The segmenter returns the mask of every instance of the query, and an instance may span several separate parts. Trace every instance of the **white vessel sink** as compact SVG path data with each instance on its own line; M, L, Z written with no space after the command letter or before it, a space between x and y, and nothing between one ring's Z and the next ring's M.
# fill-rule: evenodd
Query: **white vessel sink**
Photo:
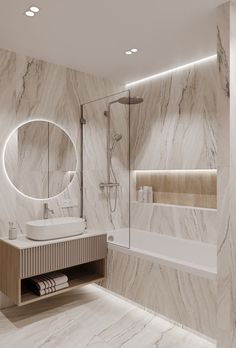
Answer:
M50 240L54 239L61 238L78 235L84 233L86 225L85 220L81 218L75 217L63 217L61 218L54 218L42 220L38 220L30 221L26 223L26 236L31 239L40 241L45 240Z

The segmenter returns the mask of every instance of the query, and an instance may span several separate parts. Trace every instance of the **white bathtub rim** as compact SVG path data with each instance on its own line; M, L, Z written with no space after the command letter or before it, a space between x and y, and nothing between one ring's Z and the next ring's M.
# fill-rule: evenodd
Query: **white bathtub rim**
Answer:
M132 239L135 233L138 232L145 233L145 234L149 233L154 236L155 235L156 235L162 238L162 237L166 239L173 240L178 239L178 241L186 242L189 244L196 244L207 247L212 247L217 248L217 244L215 243L208 242L195 239L186 238L182 238L178 236L167 235L167 234L156 232L157 231L144 230L130 227L130 229L126 227L124 228L120 228L115 230L111 230L99 231L100 234L101 233L106 233L108 236L116 234L122 232L123 234L125 231L128 235L130 232L130 246L132 246ZM125 247L127 246L117 241L109 241L107 242L113 245L123 246ZM91 233L96 231L97 232L96 230L91 230Z
M132 248L132 249L109 243L108 245L108 249L115 250L130 255L134 255L140 258L145 259L155 264L159 264L168 267L194 275L212 280L216 280L217 274L217 268L213 267L201 267L197 265L174 258L168 257L168 258L161 254L155 253L156 254L146 251L144 252L143 250Z

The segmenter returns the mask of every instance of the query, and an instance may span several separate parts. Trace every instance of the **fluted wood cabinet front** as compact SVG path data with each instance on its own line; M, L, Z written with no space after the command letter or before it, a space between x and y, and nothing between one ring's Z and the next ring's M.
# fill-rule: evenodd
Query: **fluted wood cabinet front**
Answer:
M34 294L23 291L22 284L26 284L26 279L36 275L47 273L58 270L62 270L69 275L73 273L73 280L69 281L70 286L65 290L50 294L50 296L57 294L87 283L102 279L105 274L105 261L107 253L106 234L91 235L88 234L83 237L77 239L58 241L42 245L24 248L19 249L5 241L0 239L0 290L14 301L18 305L29 303L49 296L38 297Z

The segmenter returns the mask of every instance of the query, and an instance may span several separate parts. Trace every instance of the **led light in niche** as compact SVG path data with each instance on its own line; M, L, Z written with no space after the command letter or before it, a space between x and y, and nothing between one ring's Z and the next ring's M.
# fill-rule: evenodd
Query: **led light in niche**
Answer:
M128 50L126 51L125 52L126 55L131 55L133 53L129 50Z

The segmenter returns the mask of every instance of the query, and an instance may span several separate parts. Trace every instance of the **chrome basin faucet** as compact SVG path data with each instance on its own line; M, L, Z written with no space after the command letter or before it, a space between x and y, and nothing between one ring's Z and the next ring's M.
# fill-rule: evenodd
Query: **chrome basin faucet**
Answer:
M44 203L43 206L43 219L48 219L49 217L49 213L54 214L54 211L51 209L49 209L48 204L49 203Z

